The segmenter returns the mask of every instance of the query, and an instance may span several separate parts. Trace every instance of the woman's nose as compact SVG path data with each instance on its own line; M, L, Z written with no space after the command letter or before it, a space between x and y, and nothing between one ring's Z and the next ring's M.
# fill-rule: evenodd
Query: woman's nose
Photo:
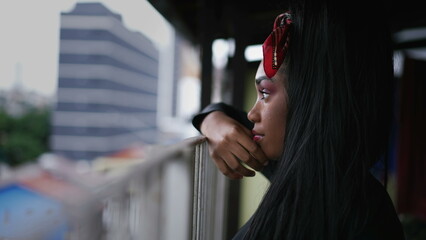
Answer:
M257 108L257 104L258 106L257 101L252 108L248 113L247 116L250 121L254 123L259 122L260 122L260 116Z

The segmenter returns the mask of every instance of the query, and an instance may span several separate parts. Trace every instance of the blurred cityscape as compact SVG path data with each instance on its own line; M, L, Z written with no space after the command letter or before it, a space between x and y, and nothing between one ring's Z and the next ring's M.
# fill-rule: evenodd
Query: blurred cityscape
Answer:
M171 41L174 49L168 52L168 59L161 59L159 47L143 34L130 30L123 24L121 15L113 12L101 3L77 3L71 11L60 13L60 32L57 86L56 96L51 97L29 90L22 86L21 73L22 69L17 65L15 86L10 90L0 90L0 109L5 116L10 116L9 120L23 118L30 112L46 112L48 128L46 145L49 151L71 160L91 161L99 157L117 154L130 148L141 148L145 145L164 143L175 143L183 139L196 134L190 123L191 116L199 109L199 63L197 50L176 33ZM4 125L2 135L7 133L11 125L3 118ZM7 152L1 152L2 163L8 163ZM10 140L9 136L1 136L4 144ZM163 77L159 70L168 72L168 77ZM160 60L173 64L164 64L160 67Z
M120 15L100 3L77 3L71 11L60 13L60 31L57 86L56 96L51 97L29 90L22 86L21 69L17 64L15 84L11 90L0 90L0 239L101 239L127 239L122 232L116 231L108 235L100 228L88 231L75 231L77 227L70 222L70 212L83 208L97 196L93 191L102 188L113 192L122 190L109 183L110 176L127 176L130 168L145 161L147 152L152 148L176 144L196 134L190 122L193 114L199 110L199 63L197 50L176 32L171 40L172 49L167 49L167 58L161 57L162 49L145 35L126 28ZM103 221L96 220L88 225L119 219L113 214L124 213L120 211L103 212ZM176 189L189 191L186 175ZM188 208L189 199L183 199L181 210ZM91 219L93 215L76 214L77 218ZM179 239L186 239L185 230ZM91 209L94 215L100 213Z

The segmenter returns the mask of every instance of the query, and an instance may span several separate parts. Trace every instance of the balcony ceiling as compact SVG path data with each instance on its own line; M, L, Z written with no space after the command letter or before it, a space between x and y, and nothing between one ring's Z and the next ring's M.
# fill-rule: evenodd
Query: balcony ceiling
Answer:
M259 1L225 0L148 0L176 29L196 44L200 43L206 31L210 31L209 33L213 39L220 38L234 38L243 33L246 39L244 44L249 45L262 43L265 38L270 32L270 28L275 17L286 8L286 1L270 0L264 0L261 5ZM390 0L388 7L395 16L391 21L391 28L393 32L397 32L403 29L419 27L426 27L426 15L421 3L423 1L409 0Z

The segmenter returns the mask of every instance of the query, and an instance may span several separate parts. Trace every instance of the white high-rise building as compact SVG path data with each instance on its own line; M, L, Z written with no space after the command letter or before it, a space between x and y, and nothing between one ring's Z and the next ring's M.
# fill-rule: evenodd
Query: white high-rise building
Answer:
M128 30L121 21L121 16L112 12L100 3L78 3L71 12L61 14L60 51L58 78L57 105L52 116L52 126L51 147L52 151L71 159L81 159L90 160L98 156L107 155L121 150L135 143L141 143L152 144L157 142L157 106L159 51L151 41L140 33Z

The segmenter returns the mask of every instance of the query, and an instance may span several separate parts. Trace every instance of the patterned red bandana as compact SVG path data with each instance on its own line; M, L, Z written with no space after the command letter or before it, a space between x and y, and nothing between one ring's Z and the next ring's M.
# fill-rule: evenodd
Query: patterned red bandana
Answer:
M290 39L290 30L292 25L292 21L291 16L289 12L285 12L276 17L272 33L268 37L263 44L263 64L264 70L268 78L272 78L276 73L283 62L287 51Z

